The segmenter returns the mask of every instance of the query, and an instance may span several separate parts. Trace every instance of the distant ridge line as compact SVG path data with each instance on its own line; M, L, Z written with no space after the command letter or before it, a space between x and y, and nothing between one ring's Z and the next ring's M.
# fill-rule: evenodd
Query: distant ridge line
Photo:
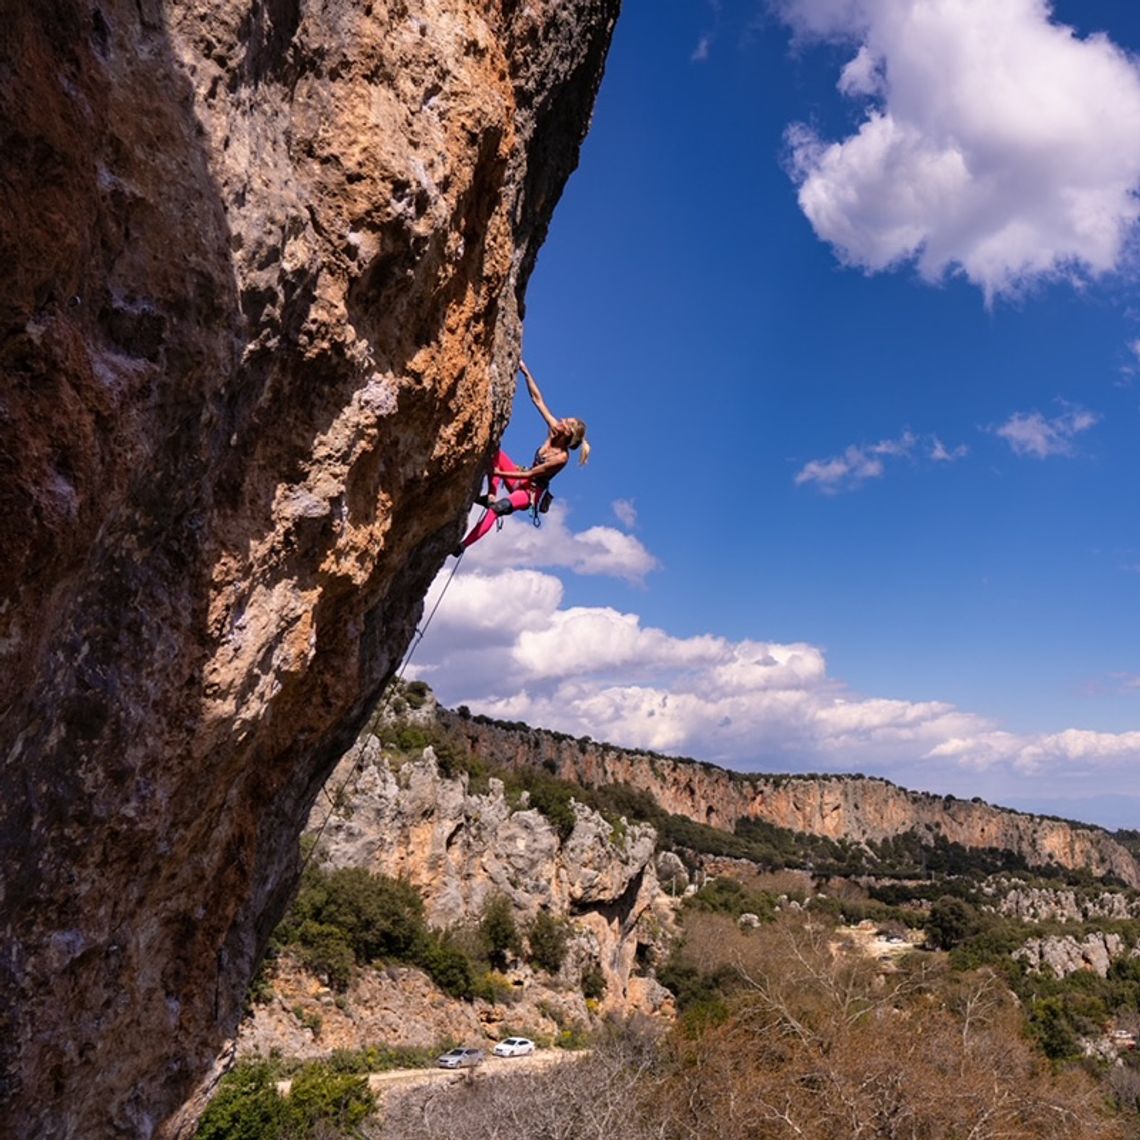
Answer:
M904 788L882 777L861 775L740 773L706 762L621 747L552 731L441 708L438 713L445 724L463 735L476 755L510 767L540 766L559 778L591 788L620 782L652 796L664 810L730 832L741 818L759 820L787 829L829 838L879 842L913 831L973 848L998 848L1016 853L1031 867L1086 870L1098 877L1113 876L1133 888L1140 888L1140 865L1126 847L1099 826L990 805L981 799L967 800Z

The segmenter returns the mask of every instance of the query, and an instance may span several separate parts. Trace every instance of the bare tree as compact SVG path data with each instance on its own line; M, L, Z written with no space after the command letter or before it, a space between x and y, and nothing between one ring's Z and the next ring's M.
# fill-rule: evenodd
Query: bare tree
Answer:
M647 1103L660 1053L655 1034L643 1027L612 1027L590 1052L577 1059L561 1062L541 1071L512 1075L483 1074L470 1081L408 1093L389 1104L383 1120L370 1134L384 1140L501 1140L614 1140L615 1136L635 1140L653 1140L666 1136Z
M456 1086L425 1088L392 1101L369 1135L379 1140L635 1140L1122 1140L1129 1134L1125 1121L1105 1113L1103 1094L1079 1069L1057 1074L1024 1037L1022 1012L999 975L988 970L964 975L949 970L939 956L912 956L894 973L840 946L833 929L809 917L790 915L746 933L729 920L705 915L688 933L685 952L709 972L732 969L736 982L718 1020L678 1028L661 1038L645 1032L614 1032L585 1057L538 1072L499 1077L483 1076ZM1112 1078L1121 1104L1140 1104L1140 1078L1126 1068Z
M1125 1136L1120 1123L1107 1117L1093 1082L1079 1071L1055 1076L1021 1034L1021 1016L1012 994L992 972L960 976L925 962L883 975L873 962L842 950L828 927L812 920L782 920L758 931L737 964L744 985L732 1002L728 1019L691 1042L674 1036L669 1076L660 1082L653 1103L669 1137L753 1140L800 1137L810 1140L939 1140L952 1137L973 1140L1106 1140Z

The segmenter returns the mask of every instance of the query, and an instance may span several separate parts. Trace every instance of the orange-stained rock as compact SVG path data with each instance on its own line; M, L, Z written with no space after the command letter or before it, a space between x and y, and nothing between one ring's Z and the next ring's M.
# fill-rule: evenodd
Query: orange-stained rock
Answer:
M525 284L587 124L619 2L615 0L47 0L5 5L0 25L0 571L0 905L4 951L0 959L0 1132L28 1137L151 1136L191 1090L237 1022L248 977L293 882L297 835L313 798L404 651L430 581L457 537L467 504L511 406Z
M932 837L939 832L946 840L970 848L999 848L1021 855L1029 866L1059 865L1071 869L1086 869L1099 876L1112 875L1133 887L1140 886L1140 869L1128 850L1099 828L993 807L979 800L968 801L909 791L882 779L857 776L772 776L731 772L714 765L641 753L537 730L517 731L444 711L443 722L464 734L475 754L508 766L544 765L562 778L590 786L619 782L651 794L665 810L702 823L731 830L739 818L757 819L794 831L861 842L878 841L916 829Z

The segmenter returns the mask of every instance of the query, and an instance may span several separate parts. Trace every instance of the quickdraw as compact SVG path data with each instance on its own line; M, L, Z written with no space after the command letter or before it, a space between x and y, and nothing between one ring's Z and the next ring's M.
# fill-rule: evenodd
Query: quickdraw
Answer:
M530 511L532 524L536 528L541 527L541 516L549 511L554 497L548 488L543 488L532 495Z

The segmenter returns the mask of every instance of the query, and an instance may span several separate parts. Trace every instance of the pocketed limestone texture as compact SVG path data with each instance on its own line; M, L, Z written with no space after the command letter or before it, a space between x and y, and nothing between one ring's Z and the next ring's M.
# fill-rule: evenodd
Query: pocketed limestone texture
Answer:
M0 731L3 954L0 958L0 1133L30 1137L152 1136L191 1090L238 1019L247 978L293 884L297 837L313 798L401 656L511 405L525 283L588 123L619 0L0 0Z

